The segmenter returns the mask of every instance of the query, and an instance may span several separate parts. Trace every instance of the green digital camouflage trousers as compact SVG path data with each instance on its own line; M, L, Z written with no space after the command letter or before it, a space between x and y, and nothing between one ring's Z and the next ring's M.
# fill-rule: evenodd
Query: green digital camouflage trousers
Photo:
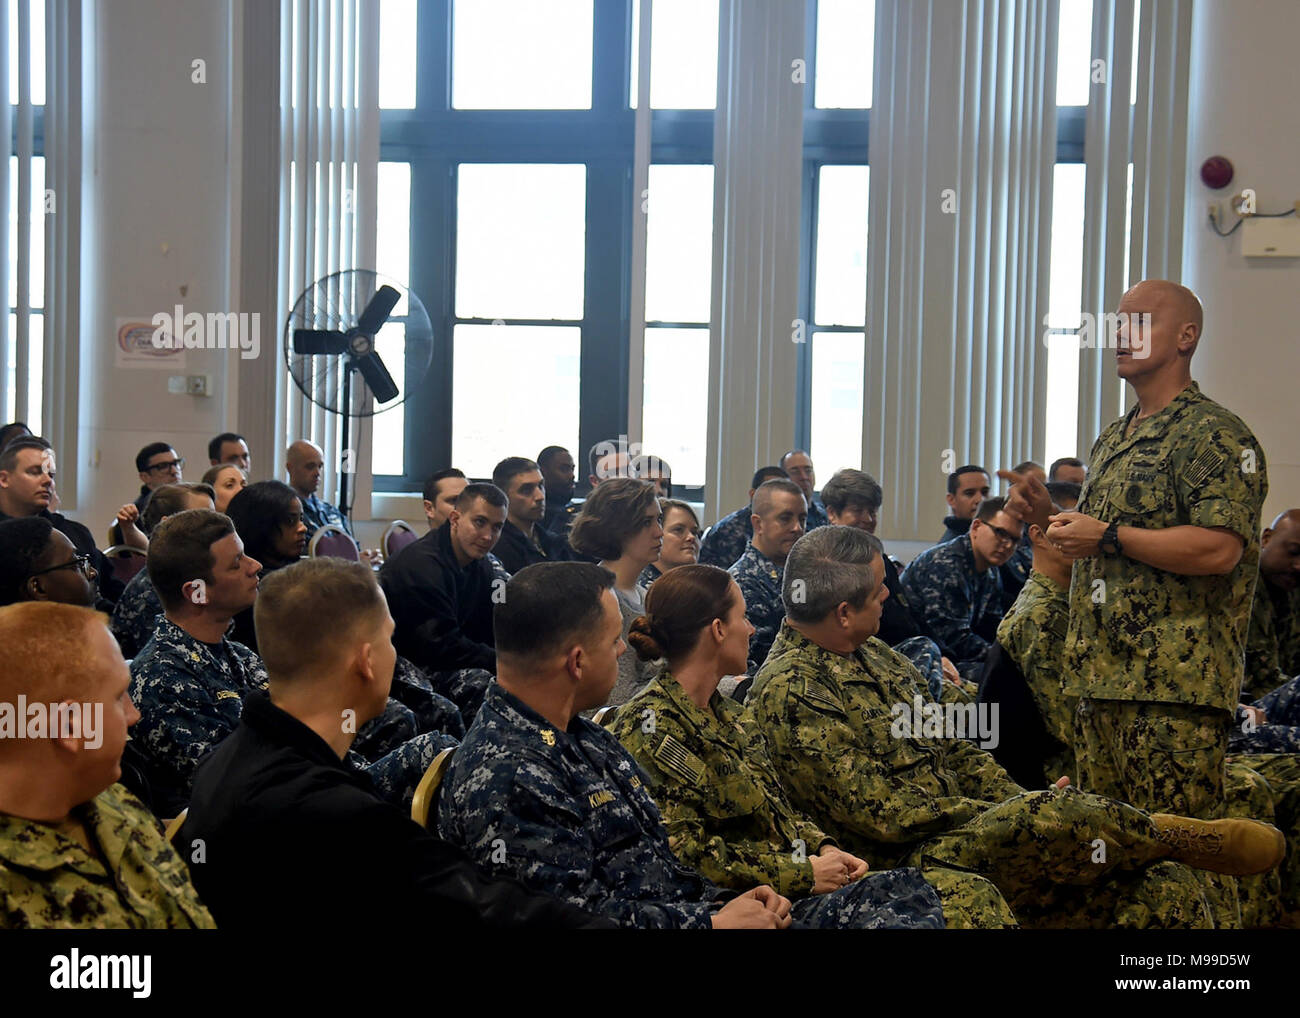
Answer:
M1270 817L1257 812L1244 813L1238 797L1229 795L1229 815L1242 815L1272 822L1286 838L1286 854L1280 867L1269 873L1254 877L1238 878L1243 926L1300 928L1300 753L1273 754L1253 754L1228 758L1228 774L1230 783L1235 772L1248 771L1263 788L1254 783L1250 800L1251 809L1260 810L1265 802L1274 814Z
M984 884L939 879L932 875L936 867L988 878L994 884L1022 927L1034 928L1214 928L1215 921L1195 871L1166 859L1170 851L1145 813L1124 803L1068 788L1028 792L999 803L960 827L934 837L917 846L907 864L919 866L939 892L947 916L950 908L984 926L1006 925L1006 916L990 901Z
M1224 816L1224 761L1232 715L1226 711L1184 704L1090 699L1081 699L1075 714L1075 753L1079 772L1077 784L1087 792L1119 800L1148 811L1211 819Z

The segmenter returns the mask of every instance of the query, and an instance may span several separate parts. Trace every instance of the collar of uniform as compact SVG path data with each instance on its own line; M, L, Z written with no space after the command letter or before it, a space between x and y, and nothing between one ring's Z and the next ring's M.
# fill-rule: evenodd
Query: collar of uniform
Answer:
M730 708L735 703L715 690L710 697L707 708L701 708L691 699L682 685L666 670L653 680L663 695L689 724L703 734L717 734L719 727L731 724L734 718Z
M5 814L0 814L0 857L13 865L44 872L67 868L81 873L103 878L108 872L97 854L89 851L72 838L52 826ZM82 823L92 840L98 842L106 859L116 859L121 853L120 847L103 844L104 833L113 825L100 821L120 812L106 790L94 799L75 808L72 812Z
M822 647L791 626L783 619L771 652L769 658L774 659L778 653L778 643L780 651L791 650L803 656L815 657L825 664L827 671L838 668L840 662L847 660L844 656ZM860 652L855 650L854 654L855 658Z
M1039 590L1047 598L1054 601L1060 601L1068 606L1069 592L1068 586L1062 587L1044 573L1035 570L1031 572L1026 582L1026 586L1031 586Z
M1193 380L1171 400L1169 404L1153 415L1140 421L1135 420L1140 408L1136 403L1123 418L1122 442L1139 438L1151 438L1164 433L1190 407L1204 399L1198 384ZM1136 421L1132 434L1128 433L1130 423Z
M570 723L568 730L558 728L519 698L505 689L498 682L492 682L487 688L482 709L490 709L500 714L512 727L535 730L539 744L552 745L577 741L584 725L589 723L579 715L575 716ZM551 738L548 742L546 735L549 731Z
M297 718L275 705L266 691L257 690L244 697L240 723L247 726L275 743L288 746L314 761L326 766L332 766L351 772L352 770L317 733Z
M780 568L755 546L751 538L747 544L746 549L746 554L751 556L761 568L774 578L779 579L781 574Z

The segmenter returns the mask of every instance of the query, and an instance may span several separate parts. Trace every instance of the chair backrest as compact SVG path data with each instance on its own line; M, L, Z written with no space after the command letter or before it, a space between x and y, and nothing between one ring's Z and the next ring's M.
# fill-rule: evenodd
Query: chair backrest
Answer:
M312 535L308 547L308 557L336 557L353 561L360 561L360 555L355 541L339 525L327 524L317 529Z
M618 709L618 705L608 705L597 710L592 719L594 723L606 728L610 727L615 719Z
M144 550L126 545L114 545L104 552L110 563L114 577L124 585L128 582L146 566L148 556Z
M165 834L166 838L169 843L174 843L175 838L187 817L188 811L188 807L182 810L178 816L166 823L165 830Z
M386 559L392 559L405 547L418 540L419 536L413 528L403 520L394 520L384 531L381 544Z
M437 754L417 786L412 799L411 815L413 820L423 827L428 828L430 815L442 780L454 752L455 747L448 747Z

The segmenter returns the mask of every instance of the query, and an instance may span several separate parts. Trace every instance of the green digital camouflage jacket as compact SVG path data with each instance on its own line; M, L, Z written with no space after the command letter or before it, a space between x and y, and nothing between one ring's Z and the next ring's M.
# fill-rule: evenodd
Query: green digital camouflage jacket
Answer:
M1078 699L1063 692L1062 658L1069 620L1069 589L1059 586L1040 571L1031 573L1019 596L1001 622L997 632L998 643L1013 659L1025 677L1035 702L1050 734L1069 747L1073 742L1073 718Z
M746 702L765 738L771 762L794 806L812 818L845 849L863 856L876 869L902 865L913 847L931 836L962 825L992 805L1024 791L989 754L967 740L912 735L900 727L900 708L912 705L920 679L910 661L873 637L847 657L823 649L784 622L767 660L757 675Z
M1101 699L1182 703L1234 710L1241 687L1247 626L1258 567L1260 514L1268 488L1264 455L1249 428L1235 415L1203 395L1194 381L1160 412L1135 424L1132 435L1124 435L1138 408L1108 426L1093 445L1078 511L1104 522L1148 529L1163 529L1183 525L1228 529L1242 539L1245 550L1229 575L1191 576L1163 571L1121 554L1100 554L1075 561L1070 592L1070 622L1064 657L1067 693Z
M826 834L790 806L767 757L764 740L748 711L734 700L714 692L707 709L700 709L667 671L654 679L619 710L613 731L649 777L651 793L662 813L672 849L684 863L719 885L742 891L759 884L770 884L784 896L799 897L811 893L815 881L809 859L829 840Z
M88 851L78 842L54 827L0 813L0 928L216 928L211 916L198 897L184 862L173 850L142 803L119 785L114 785L74 811L99 849L99 855Z
M1284 645L1284 639L1290 635L1295 624L1294 613L1294 600L1290 592L1272 589L1261 573L1257 581L1253 598L1245 652L1245 673L1241 695L1242 702L1249 703L1286 683L1295 673L1288 671L1281 662L1290 649Z

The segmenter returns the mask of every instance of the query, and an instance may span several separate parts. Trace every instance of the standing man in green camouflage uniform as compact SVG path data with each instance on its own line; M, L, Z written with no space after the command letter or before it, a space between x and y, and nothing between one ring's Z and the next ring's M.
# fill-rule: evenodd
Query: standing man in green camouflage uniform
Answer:
M1066 693L1080 697L1074 736L1082 788L1145 808L1207 818L1223 814L1224 754L1242 680L1245 637L1259 555L1260 514L1267 489L1264 455L1249 428L1235 415L1203 395L1191 377L1190 362L1202 334L1202 306L1191 290L1169 281L1143 281L1129 290L1120 301L1116 372L1134 387L1138 405L1103 431L1091 449L1089 474L1076 512L1054 514L1041 482L1003 473L1016 484L1008 508L1044 528L1054 544L1075 561L1070 591L1070 620L1065 652Z
M1274 828L1244 820L1203 821L1144 812L1126 804L1066 787L1065 777L1049 790L1026 792L990 756L965 739L951 722L961 709L975 714L975 705L927 705L924 720L912 716L919 676L907 660L874 638L885 596L880 544L875 538L850 527L826 527L805 536L791 550L784 577L785 622L748 698L775 767L793 803L845 849L878 866L943 866L987 876L1010 902L1021 924L1132 927L1206 926L1210 920L1192 872L1165 859L1229 873L1258 872L1273 868L1283 857L1282 836ZM944 711L943 732L931 730L938 710Z

